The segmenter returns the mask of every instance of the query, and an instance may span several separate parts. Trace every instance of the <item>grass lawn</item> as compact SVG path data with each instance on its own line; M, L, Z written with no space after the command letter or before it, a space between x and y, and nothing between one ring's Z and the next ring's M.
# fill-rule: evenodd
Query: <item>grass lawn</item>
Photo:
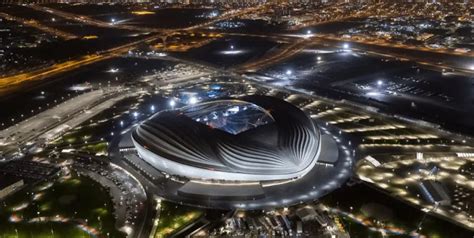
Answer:
M16 237L17 232L20 237L93 237L98 236L102 237L109 233L110 237L125 237L124 234L116 230L115 225L115 219L113 216L113 206L108 192L97 183L89 178L76 175L73 173L71 177L65 180L59 180L55 182L44 182L32 188L27 188L8 197L1 202L0 219L0 238L5 237Z
M108 146L107 142L100 142L98 143L85 145L78 150L88 152L95 154L100 153L106 153L107 151Z
M180 205L174 203L168 202L161 202L161 210L160 217L157 229L155 234L155 238L162 238L167 237L171 234L178 231L182 228L189 224L200 217L204 213L203 210L196 208Z
M365 184L359 184L349 187L343 187L320 199L322 203L330 207L337 208L341 210L355 215L360 217L364 217L373 224L380 222L387 228L395 228L409 234L412 231L416 230L421 220L423 219L421 234L427 237L451 237L453 233L458 235L455 237L472 237L473 232L444 220L429 215L424 218L425 213L418 209L410 205L377 190L372 188ZM389 209L393 214L387 219L382 221L373 215L364 214L362 207L371 203L379 204ZM373 232L363 228L359 225L352 223L350 231L352 237L378 237ZM408 237L405 235L399 235L389 234L389 237ZM349 221L347 224L351 224Z

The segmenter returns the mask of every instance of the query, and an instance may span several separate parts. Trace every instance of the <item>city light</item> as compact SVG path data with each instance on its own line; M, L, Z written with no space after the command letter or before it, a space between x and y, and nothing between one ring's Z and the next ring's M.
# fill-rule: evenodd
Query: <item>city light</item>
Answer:
M194 96L190 97L190 98L188 102L189 104L193 105L197 103L198 101L199 100L195 97Z
M173 107L177 104L176 103L172 98L169 102L169 104L172 108Z
M107 72L111 73L115 73L119 72L119 69L117 68L112 68L107 71Z
M210 13L210 17L212 18L217 17L219 13L217 12L219 11L213 11Z
M88 0L86 4L64 3L60 6L33 1L29 4L10 5L0 10L1 31L8 33L2 39L0 90L3 105L0 126L0 179L8 178L0 187L3 219L14 226L6 235L45 234L55 238L78 233L94 237L139 237L154 236L165 237L182 232L204 237L272 235L277 236L333 236L350 237L363 235L413 237L470 237L474 228L473 195L474 138L468 129L474 127L471 117L474 67L471 31L473 18L471 1L379 1L225 1L209 0L204 5L199 1L163 1L103 4ZM210 212L218 217L204 221L212 230L190 226L203 220ZM398 210L414 216L397 217ZM49 223L68 225L58 229ZM16 193L23 197L19 204Z

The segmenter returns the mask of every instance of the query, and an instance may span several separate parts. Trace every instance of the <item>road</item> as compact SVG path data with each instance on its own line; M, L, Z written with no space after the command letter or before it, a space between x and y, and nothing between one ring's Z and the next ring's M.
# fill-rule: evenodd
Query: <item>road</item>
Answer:
M149 211L147 203L147 195L141 184L132 174L120 167L112 163L106 164L106 165L98 163L82 163L76 160L74 170L81 174L89 177L99 183L104 187L108 188L114 204L114 214L116 218L115 223L116 228L128 234L127 237L133 238L136 237L143 237L144 226L146 222L145 219L148 215ZM90 155L76 155L74 156L81 157L90 158ZM102 158L93 158L99 160Z
M417 62L426 66L440 68L448 68L471 75L474 74L474 69L468 67L462 62L467 62L472 61L474 54L469 52L465 53L450 51L451 50L436 49L391 43L365 40L359 39L343 39L330 35L317 34L319 35L311 38L316 42L324 42L341 46L342 43L350 43L351 47L372 53L382 53L396 57L400 57Z
M35 10L44 12L52 14L60 17L66 19L78 22L83 24L95 26L100 27L120 29L124 30L137 31L141 31L157 33L167 33L172 30L166 29L152 28L148 27L144 27L132 26L123 24L107 22L101 21L84 15L80 15L67 12L39 5L26 5Z
M40 147L39 142L43 143L55 138L59 135L89 119L106 109L125 97L132 96L133 92L123 93L124 89L118 87L108 90L95 90L78 96L47 110L40 113L31 118L25 120L4 130L0 131L0 144L6 148L3 152L3 155L10 158L18 149L27 146L31 146L35 144Z
M183 28L179 30L184 31L192 31L197 29L206 27L221 21L234 18L245 15L249 14L253 14L261 12L268 11L269 9L270 4L266 3L265 4L261 4L257 6L241 9L233 10L226 12L225 13L206 22L189 27Z
M78 36L47 26L40 23L34 20L29 20L22 18L13 16L6 13L0 12L0 18L3 18L10 21L14 21L20 24L28 26L58 37L62 38L66 40L69 40L77 38Z
M88 55L72 60L55 64L51 66L32 71L11 76L7 76L0 78L0 94L4 94L12 90L17 86L25 82L40 80L53 76L91 64L117 56L132 50L141 43L151 42L182 31L192 35L193 31L211 25L218 21L232 18L251 13L268 10L265 4L257 7L236 10L225 13L209 21L190 27L179 29L171 30L140 28L133 26L133 30L139 30L160 33L143 39L107 50L101 53ZM286 42L294 36L295 43L281 49L281 51L269 56L269 58L263 58L255 62L251 62L239 68L244 71L254 71L258 69L272 64L292 56L297 53L306 46L324 41L335 43L340 42L353 42L367 46L376 53L388 49L398 48L401 49L408 49L413 52L414 57L412 58L406 55L404 57L418 62L423 65L440 69L447 68L470 74L474 73L471 69L462 68L444 64L440 66L437 62L421 61L416 54L417 51L425 52L431 52L443 55L453 55L452 52L433 50L425 48L417 48L392 44L350 40L336 38L328 35L318 35L307 38L303 40L300 36L278 35L272 34L261 35L255 34L231 33L217 33L222 35L237 36L270 37L276 40L280 38ZM104 27L111 27L131 30L130 26L119 24L111 24L95 20L84 16L72 14L41 6L31 5L33 9L47 12L88 24ZM454 56L464 56L459 53L455 53Z
M278 49L270 55L266 55L265 57L261 57L259 60L247 63L238 67L240 71L254 72L259 69L261 69L288 58L296 54L302 50L306 47L308 43L306 39L300 39L295 42L291 44L288 44L280 49Z
M70 20L76 21L84 24L96 26L101 27L112 28L135 31L139 31L156 33L173 34L179 31L192 31L197 29L206 27L220 21L237 17L247 14L269 10L266 8L267 4L262 4L258 6L235 10L228 11L223 14L208 21L195 25L178 29L164 29L123 24L123 23L106 22L102 21L83 15L75 14L43 6L37 5L27 5L31 8L35 10L49 13Z
M180 30L178 29L164 31L159 29L153 32L160 32L158 33L142 39L95 54L86 55L73 60L66 61L36 70L24 73L8 76L0 77L0 95L9 93L22 83L40 80L60 74L91 64L121 55L133 49L143 43L148 43L160 39L169 35L177 34ZM181 31L190 31L204 27L205 27L219 21L235 17L264 9L265 4L258 7L242 9L231 11L204 23L199 24L194 26L181 29ZM86 19L83 23L110 27L110 24L106 24L92 19L90 22ZM49 12L49 9L40 6L30 5L35 9ZM75 20L82 21L79 15L74 15ZM133 26L133 30L140 30L140 28ZM62 14L55 11L49 13L58 14Z
M60 63L55 64L51 66L32 71L11 76L0 77L0 95L6 93L10 91L20 84L27 82L40 80L73 70L87 65L115 57L128 52L136 47L142 43L153 41L161 37L158 35L152 35L152 36L130 43L117 47L107 50L101 53L88 55L72 60L67 61Z
M398 44L380 43L348 39L343 39L324 34L319 34L306 37L302 35L280 34L256 34L234 33L219 32L214 34L230 36L262 37L274 39L282 38L282 41L290 42L288 46L284 47L278 52L270 56L262 58L256 61L247 63L243 65L239 66L239 70L252 72L288 58L297 53L305 48L322 44L328 44L337 47L342 47L342 43L349 43L352 50L359 50L371 54L385 57L396 58L413 61L427 68L434 69L438 71L447 70L454 71L459 74L470 76L474 74L474 69L466 67L464 62L472 61L472 57L474 57L474 53L463 53L444 50L439 50L422 47L406 46Z

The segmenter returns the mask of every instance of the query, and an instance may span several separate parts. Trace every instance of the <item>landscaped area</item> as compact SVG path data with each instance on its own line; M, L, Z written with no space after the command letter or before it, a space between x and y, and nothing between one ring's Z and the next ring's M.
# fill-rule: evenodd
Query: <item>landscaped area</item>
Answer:
M108 191L92 180L86 177L79 176L73 172L70 176L62 177L56 181L50 182L44 182L32 187L27 187L20 191L6 198L2 203L2 208L0 211L0 234L4 237L72 237L126 237L123 233L119 232L115 227L115 219L113 215L113 205Z
M331 208L330 213L341 218L342 224L346 231L350 231L351 237L412 237L418 233L422 236L427 237L451 237L452 234L458 234L458 237L468 237L472 236L472 232L441 219L413 209L411 205L372 188L366 184L362 183L337 190L321 199L322 203ZM366 196L370 191L371 197Z
M167 237L183 228L197 219L203 215L203 210L196 208L189 207L169 202L161 202L161 208L160 217L157 229L154 238L162 238Z

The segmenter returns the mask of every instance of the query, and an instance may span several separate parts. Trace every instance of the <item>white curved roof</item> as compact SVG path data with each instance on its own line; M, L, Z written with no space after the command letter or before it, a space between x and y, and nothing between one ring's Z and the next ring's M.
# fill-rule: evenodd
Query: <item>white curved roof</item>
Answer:
M286 102L275 98L263 96L252 96L237 100L220 100L197 105L192 108L184 108L179 110L165 111L156 114L139 126L133 134L133 139L142 158L165 172L193 178L198 177L217 179L225 179L224 174L233 174L248 178L266 180L291 178L300 176L313 166L317 159L319 148L319 132L309 117L297 108ZM241 107L246 106L248 111L255 115L248 117L243 113L234 115L238 125L243 127L236 127L229 132L223 128L235 126L235 122L229 124L223 123L221 128L215 128L195 120L216 111L223 112L237 105ZM249 126L248 120L265 122L253 126ZM196 170L200 172L190 173ZM238 177L231 180L239 180Z

